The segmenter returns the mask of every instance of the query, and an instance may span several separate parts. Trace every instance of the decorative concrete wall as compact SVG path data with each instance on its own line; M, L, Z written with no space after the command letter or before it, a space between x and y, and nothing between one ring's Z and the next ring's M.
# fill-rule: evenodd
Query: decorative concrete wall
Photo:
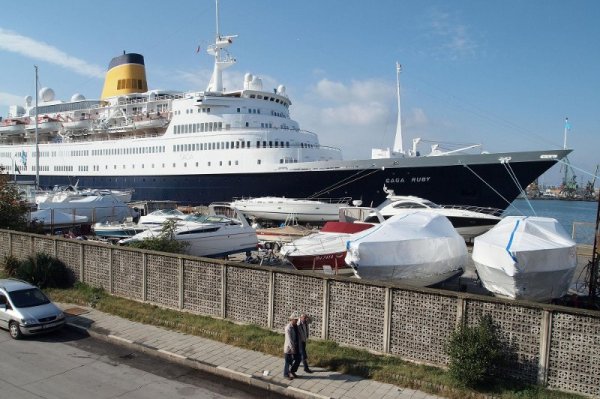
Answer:
M441 366L447 365L448 360L443 347L458 323L476 324L483 315L490 315L499 327L511 357L503 372L523 381L542 384L552 388L600 397L600 312L533 303L503 300L495 298L426 288L421 289L265 267L118 247L91 242L5 231L0 231L0 256L13 256L21 260L37 252L45 252L63 261L79 280L96 287L101 287L112 294L169 308L246 323L282 331L292 310L309 313L313 318L312 335L343 344L397 356L412 361Z

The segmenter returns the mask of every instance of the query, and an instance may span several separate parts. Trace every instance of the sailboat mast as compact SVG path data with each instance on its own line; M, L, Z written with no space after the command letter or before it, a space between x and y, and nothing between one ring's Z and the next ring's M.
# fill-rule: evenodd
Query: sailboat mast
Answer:
M400 85L400 79L401 65L396 61L397 83L397 104L398 108L397 115L397 122L395 139L393 149L393 153L398 153L403 154L404 152L403 147L403 143L401 121L401 108Z
M35 71L35 158L36 162L35 166L36 170L36 175L35 186L37 190L39 187L39 152L38 129L38 72L38 67L34 65Z

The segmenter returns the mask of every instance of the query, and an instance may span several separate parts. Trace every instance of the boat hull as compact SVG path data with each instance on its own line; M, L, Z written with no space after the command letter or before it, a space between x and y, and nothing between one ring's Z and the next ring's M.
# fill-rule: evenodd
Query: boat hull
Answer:
M440 204L460 204L505 209L525 187L551 167L570 151L557 150L541 152L487 154L356 161L316 162L312 164L294 164L276 171L237 173L141 175L84 175L58 176L40 175L40 185L45 186L60 185L79 180L81 186L114 189L135 188L134 200L170 200L193 205L230 200L235 197L249 196L257 197L266 195L297 198L326 197L351 197L356 200L362 200L363 205L377 205L385 199L384 185L399 195L415 195ZM511 175L500 160L511 157L510 168L518 180L519 186L515 184ZM20 179L31 181L32 175L20 175Z
M345 263L344 259L346 255L346 251L339 251L341 252L313 255L289 255L286 257L291 264L298 270L305 271L311 271L330 274L354 276L354 270Z

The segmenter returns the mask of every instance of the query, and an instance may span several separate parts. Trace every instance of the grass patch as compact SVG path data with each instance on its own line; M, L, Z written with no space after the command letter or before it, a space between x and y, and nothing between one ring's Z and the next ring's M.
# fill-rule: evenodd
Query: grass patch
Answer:
M497 382L493 385L471 389L459 386L450 376L448 372L439 368L413 364L391 356L378 355L362 350L340 346L333 341L310 340L307 349L311 365L409 388L416 389L450 398L479 398L518 399L568 399L583 398L583 396L547 390L537 386L522 385L513 381L507 382ZM50 289L46 291L53 301L94 307L101 311L145 324L155 325L275 356L281 357L283 366L283 335L254 325L241 325L229 321L172 310L109 295L104 291L79 283L72 289Z

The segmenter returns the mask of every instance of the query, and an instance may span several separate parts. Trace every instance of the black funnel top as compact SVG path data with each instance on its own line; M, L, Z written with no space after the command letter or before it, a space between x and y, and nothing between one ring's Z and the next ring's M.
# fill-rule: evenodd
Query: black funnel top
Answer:
M109 70L117 66L125 64L135 64L144 65L144 58L141 54L133 53L127 53L129 54L124 54L116 57L112 59L109 65Z

